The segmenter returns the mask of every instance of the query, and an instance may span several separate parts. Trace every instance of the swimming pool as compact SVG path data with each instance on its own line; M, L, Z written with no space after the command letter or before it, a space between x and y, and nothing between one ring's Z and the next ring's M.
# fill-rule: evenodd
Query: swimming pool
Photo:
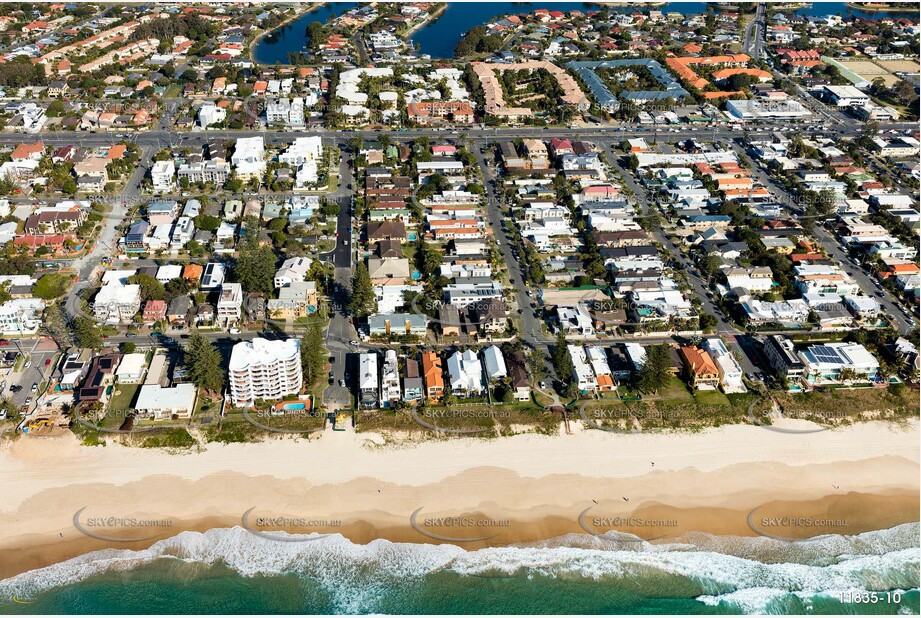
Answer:
M287 403L283 404L283 409L291 411L294 410L301 410L305 409L306 405L300 401L295 403Z

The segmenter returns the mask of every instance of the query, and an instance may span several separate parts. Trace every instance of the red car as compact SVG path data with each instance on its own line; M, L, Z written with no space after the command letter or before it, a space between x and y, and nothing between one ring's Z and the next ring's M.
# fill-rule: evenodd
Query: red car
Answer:
M45 366L49 366L51 364L51 360L53 360L49 358L48 360L47 358L44 364Z
M0 345L7 346L5 345L9 345L9 341L5 339L0 339Z

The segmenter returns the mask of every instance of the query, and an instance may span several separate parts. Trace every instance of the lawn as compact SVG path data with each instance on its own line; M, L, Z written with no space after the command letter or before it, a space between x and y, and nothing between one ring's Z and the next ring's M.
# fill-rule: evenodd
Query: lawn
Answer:
M664 402L689 402L693 400L693 396L683 381L676 376L672 376L666 386L655 394L655 398Z
M701 405L710 405L727 406L731 405L729 400L725 394L718 390L698 390L693 395L695 402Z
M134 411L133 404L141 384L114 384L113 391L107 410L106 415L102 422L103 427L110 428L117 428L121 426L128 417L130 413Z

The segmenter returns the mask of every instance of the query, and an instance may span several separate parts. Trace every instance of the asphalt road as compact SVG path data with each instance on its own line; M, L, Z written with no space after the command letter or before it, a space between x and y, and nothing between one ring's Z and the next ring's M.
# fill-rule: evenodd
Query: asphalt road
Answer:
M29 367L21 366L19 371L14 373L12 368L0 370L0 383L6 382L2 396L12 398L17 407L22 407L28 398L32 399L29 408L30 412L35 409L38 392L32 393L31 388L33 384L40 386L48 380L56 365L56 359L59 355L58 350L36 350L37 346L41 340L35 338L31 339L9 339L9 346L3 346L2 351L18 351L23 357L28 358ZM13 393L9 388L14 385L19 385L23 387L19 392Z
M906 334L916 326L903 314L901 306L897 300L893 298L889 292L867 274L865 270L851 262L845 249L835 237L822 225L820 220L813 227L813 236L820 244L825 252L849 274L857 283L863 293L879 302L885 312L892 316L897 330L902 334ZM789 205L797 203L791 194L771 177L762 167L755 162L752 171L756 178L773 194ZM742 152L742 148L738 144L732 143L733 148L738 152ZM877 293L882 292L882 297Z
M269 146L288 143L299 137L320 135L327 145L343 142L349 138L373 139L383 133L395 140L410 140L420 136L435 138L455 138L461 135L477 140L523 137L547 137L596 138L617 136L621 138L648 136L653 128L635 125L611 124L592 124L577 128L559 127L535 128L522 127L496 128L471 128L396 130L336 130L319 126L299 131L239 130L180 132L159 129L129 134L130 138L117 138L118 133L58 132L46 132L27 135L28 140L40 140L49 145L78 144L84 146L99 146L129 139L138 145L155 147L204 145L211 139L235 140L244 137L262 136ZM679 131L676 137L682 139L712 135L717 139L730 137L739 134L729 126L701 127L680 124L671 126ZM836 122L822 128L822 132L831 135L858 136L864 125L854 120L840 122L841 118L836 116ZM791 130L795 128L789 121L747 125L751 134ZM22 143L26 136L15 133L0 134L0 144L12 146ZM880 129L917 130L917 123L881 123ZM811 96L803 92L805 99Z
M656 229L651 232L654 239L668 250L675 259L683 266L682 270L685 274L694 292L702 302L701 311L716 317L718 321L717 331L722 335L733 337L740 333L711 301L707 296L708 285L699 275L698 271L691 263L684 251L667 235L660 229ZM609 157L629 188L633 193L643 214L648 215L656 206L649 203L646 189L637 182L633 174L621 165L619 152L618 154L611 144Z
M508 268L517 306L522 312L518 317L520 324L520 331L522 338L533 346L545 349L550 340L542 334L542 321L535 317L531 308L532 296L535 292L527 287L525 275L519 262L514 256L508 233L503 227L503 221L512 221L504 211L504 205L502 201L502 180L497 177L492 168L488 166L485 155L481 153L479 147L474 147L473 151L478 163L484 182L487 200L486 213L501 255Z
M766 24L765 22L766 12L764 3L759 3L756 8L756 16L746 27L743 34L742 47L742 51L754 59L760 59L763 51L764 39L766 32Z
M347 383L345 387L339 386L340 380L346 380L345 376L349 354L357 351L349 342L357 339L357 335L346 313L352 274L352 258L354 250L354 232L357 228L353 223L352 201L351 197L356 189L355 182L349 162L344 150L340 159L340 180L336 191L329 197L337 200L341 206L337 221L337 243L333 251L321 257L334 265L333 289L330 300L330 318L326 335L326 346L332 360L333 384L329 384L324 392L324 404L328 409L351 408L351 394Z

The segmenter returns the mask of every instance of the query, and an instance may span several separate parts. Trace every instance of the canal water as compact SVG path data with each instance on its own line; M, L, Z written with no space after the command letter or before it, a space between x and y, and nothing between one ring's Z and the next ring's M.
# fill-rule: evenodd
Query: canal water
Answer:
M429 55L434 58L452 58L457 44L466 32L476 25L484 24L502 15L524 14L540 8L564 11L578 10L585 11L601 8L600 4L583 2L450 2L443 14L433 22L425 26L412 35L411 41L419 46L420 53ZM256 46L254 52L255 59L262 64L287 63L288 53L305 51L307 42L306 28L309 23L315 21L325 22L361 4L357 2L330 2L265 36ZM870 19L879 19L885 17L906 17L918 19L918 12L868 12L849 8L845 2L814 2L812 6L798 10L799 15L820 16L839 14L843 16L853 15ZM703 2L672 2L658 8L665 12L677 12L687 15L704 12L708 4ZM620 5L606 5L607 9L613 11L634 11L638 6Z

